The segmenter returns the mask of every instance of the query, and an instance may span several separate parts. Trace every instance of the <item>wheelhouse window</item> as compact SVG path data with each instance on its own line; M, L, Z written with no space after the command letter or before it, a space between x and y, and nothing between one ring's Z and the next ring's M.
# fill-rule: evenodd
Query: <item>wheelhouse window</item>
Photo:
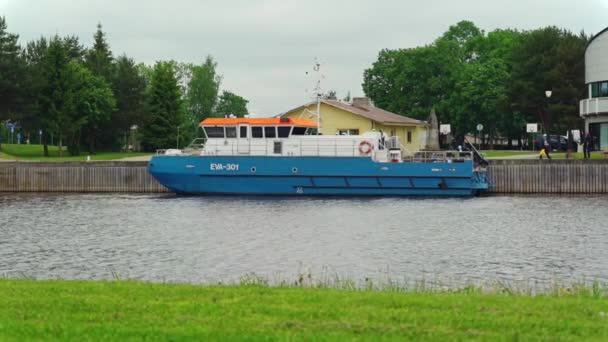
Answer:
M263 138L263 128L260 126L254 126L252 127L251 128L251 134L252 138Z
M226 127L226 138L235 138L237 137L236 132L237 134L236 127Z
M292 135L305 135L306 133L307 128L305 127L293 127Z
M206 134L208 138L223 138L225 137L224 132L224 127L222 126L217 126L213 127L204 127L205 131Z
M247 126L241 126L240 129L240 138L247 138L248 134L247 136Z
M291 126L280 126L277 128L278 132L278 137L281 138L288 138L291 130Z
M264 129L265 137L268 138L276 138L276 127L274 126L265 126Z

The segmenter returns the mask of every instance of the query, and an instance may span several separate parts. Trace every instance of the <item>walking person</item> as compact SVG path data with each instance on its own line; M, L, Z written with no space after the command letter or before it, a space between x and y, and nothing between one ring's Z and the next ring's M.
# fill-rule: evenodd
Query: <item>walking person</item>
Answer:
M583 140L583 145L584 159L590 159L590 153L593 146L593 138L589 132L587 132Z
M551 148L548 139L548 137L542 137L542 142L541 149L539 153L539 158L543 160L543 156L546 156L548 160L549 159L552 159L550 155L550 150Z

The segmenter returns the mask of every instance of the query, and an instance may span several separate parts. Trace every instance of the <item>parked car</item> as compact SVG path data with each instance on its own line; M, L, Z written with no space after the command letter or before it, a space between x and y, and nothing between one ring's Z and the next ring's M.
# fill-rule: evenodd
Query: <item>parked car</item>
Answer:
M538 149L544 148L544 140L548 141L551 151L568 151L568 140L567 136L553 135L548 135L548 139L546 134L541 135L543 136L539 135L533 140L534 146ZM573 141L570 148L573 152L577 150L577 142Z
M555 135L549 135L549 139L548 140L552 150L561 151L567 151L568 149L568 138L567 136ZM577 143L573 141L570 147L571 151L576 151L577 149Z

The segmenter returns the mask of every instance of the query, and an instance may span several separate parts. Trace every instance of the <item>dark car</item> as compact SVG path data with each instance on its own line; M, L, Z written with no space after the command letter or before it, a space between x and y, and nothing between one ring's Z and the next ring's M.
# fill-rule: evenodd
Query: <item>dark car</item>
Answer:
M551 148L551 150L560 151L567 151L568 149L568 140L567 136L553 135L549 135L548 141ZM570 147L571 151L575 151L577 150L577 146L576 142L573 141L571 146Z

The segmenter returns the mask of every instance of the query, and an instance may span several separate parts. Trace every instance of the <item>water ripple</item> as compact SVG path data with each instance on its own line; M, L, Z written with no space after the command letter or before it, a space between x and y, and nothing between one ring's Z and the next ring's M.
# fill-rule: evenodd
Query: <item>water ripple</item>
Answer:
M380 198L364 199L321 198L176 197L171 195L116 195L79 194L61 195L27 194L0 194L0 275L43 278L108 279L117 275L143 280L193 282L234 280L247 273L255 273L272 279L278 275L292 280L302 267L310 267L313 274L330 273L357 279L380 277L419 279L499 280L543 282L587 279L608 281L608 196L562 197L519 196L464 199L423 199Z

